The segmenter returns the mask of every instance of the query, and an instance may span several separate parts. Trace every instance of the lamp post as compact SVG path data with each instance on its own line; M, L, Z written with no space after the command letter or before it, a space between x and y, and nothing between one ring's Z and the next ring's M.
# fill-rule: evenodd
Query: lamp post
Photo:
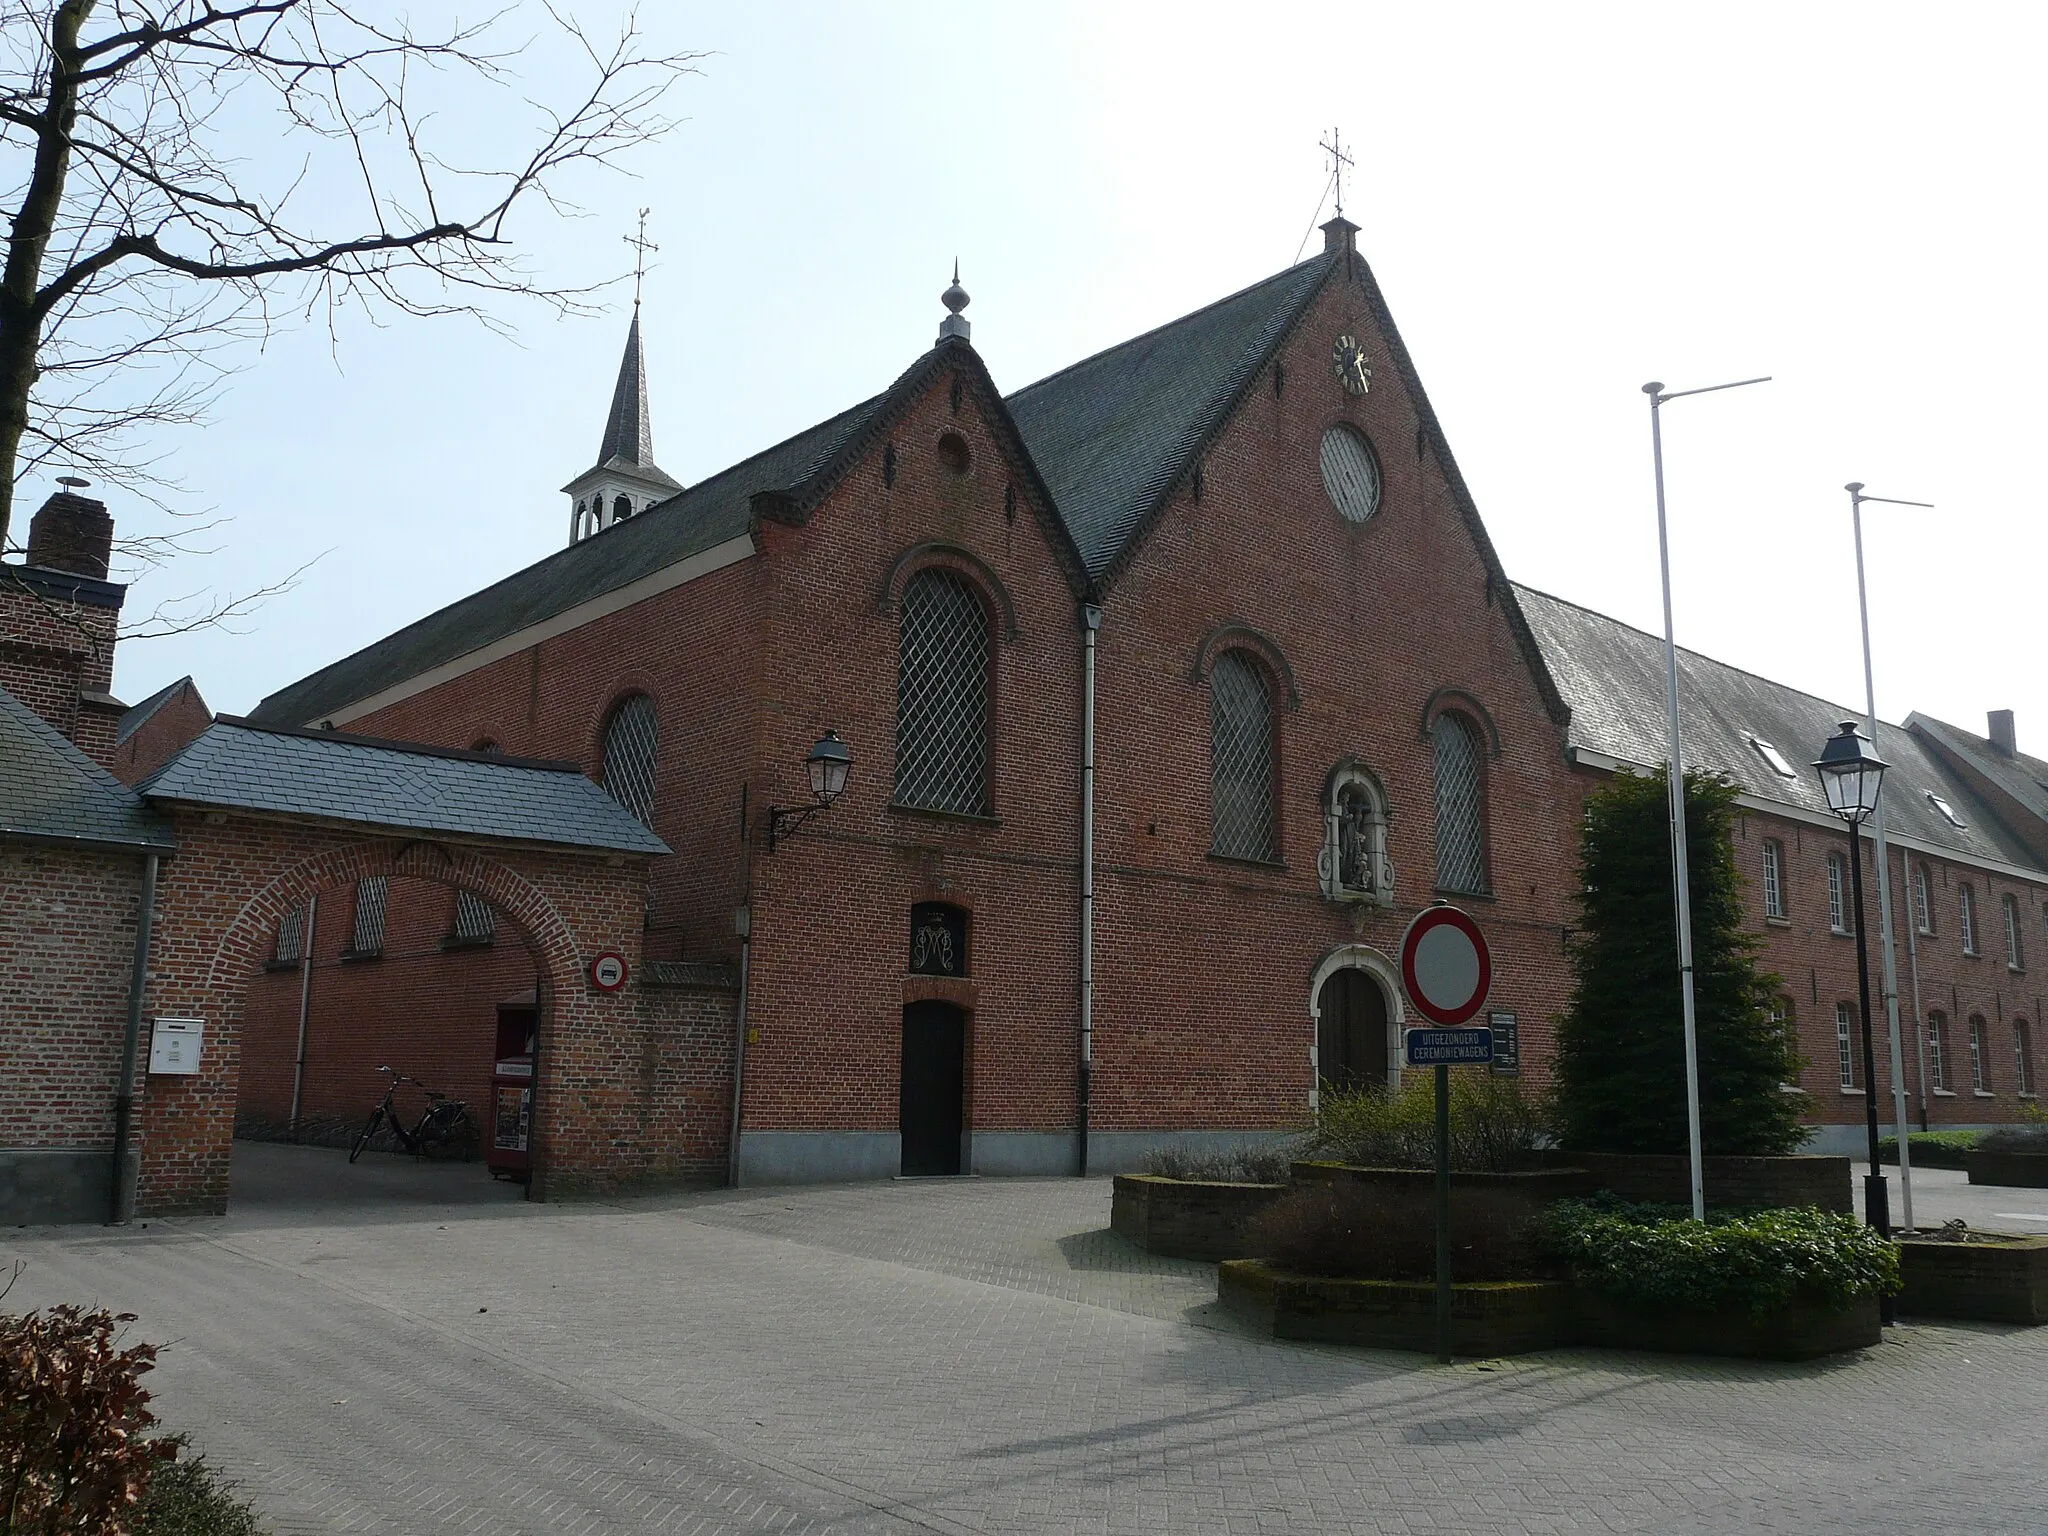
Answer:
M804 761L813 798L812 805L792 808L770 805L768 813L768 849L772 853L779 842L788 840L814 815L830 806L843 793L850 772L851 750L831 729L812 747Z
M1910 1231L1914 1226L1910 1145L1897 984L1885 811L1881 801L1874 817L1875 851L1878 868L1883 992L1888 1021L1894 1116L1899 1149L1903 1226ZM1880 728L1876 711L1860 512L1864 501L1931 509L1931 504L1865 495L1862 482L1852 482L1845 486L1851 497L1861 631L1866 688L1866 713L1873 752L1878 746ZM1919 1027L1916 1002L1916 1034Z
M1677 942L1681 987L1693 1218L1705 1220L1696 1016L1680 720L1661 438L1661 406L1668 400L1770 381L1767 376L1697 389L1667 392L1660 381L1641 386L1650 401L1661 581L1665 627L1670 821Z
M1842 722L1838 734L1828 740L1815 764L1830 809L1848 824L1850 837L1851 896L1856 944L1869 1164L1865 1185L1866 1224L1885 1234L1890 1230L1887 1185L1879 1164L1879 1129L1874 1081L1874 1054L1870 1016L1870 991L1860 852L1861 824L1877 810L1885 764L1874 752L1854 721Z

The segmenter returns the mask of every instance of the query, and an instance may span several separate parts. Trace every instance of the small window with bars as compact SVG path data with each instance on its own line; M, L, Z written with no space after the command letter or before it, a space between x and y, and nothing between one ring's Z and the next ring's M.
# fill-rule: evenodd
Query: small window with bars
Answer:
M1837 934L1844 934L1848 932L1845 889L1846 881L1844 862L1840 855L1830 853L1827 862L1827 886L1829 922L1831 931Z
M1450 891L1480 893L1486 891L1484 833L1483 778L1478 741L1472 727L1457 714L1440 714L1431 725L1435 788L1437 886Z
M1839 1086L1845 1091L1856 1091L1858 1087L1854 1041L1855 1010L1851 1003L1844 1001L1836 1005L1836 1032L1838 1053Z
M1972 887L1968 884L1958 886L1959 898L1959 918L1963 953L1967 955L1978 955L1974 910L1974 895Z
M482 946L494 941L494 910L488 902L468 890L457 890L455 900L453 926L446 942L452 946Z
M1220 856L1265 861L1277 859L1273 696L1262 667L1244 652L1232 650L1218 655L1210 671L1212 758L1212 851Z
M1947 1020L1941 1012L1934 1012L1929 1015L1927 1030L1929 1081L1932 1092L1944 1094L1950 1092L1947 1067L1948 1053Z
M388 876L373 876L359 880L356 887L354 912L349 955L354 959L382 955L385 940Z
M974 815L990 813L989 777L990 627L988 612L972 584L950 569L930 568L916 573L905 588L900 612L898 702L894 803L902 807Z
M1985 1022L1981 1017L1972 1015L1968 1024L1973 1087L1976 1094L1988 1097L1991 1093L1988 1077L1988 1065L1985 1048Z
M1767 917L1782 918L1786 915L1783 888L1782 862L1783 858L1782 843L1776 839L1764 839L1762 847L1763 854L1762 865L1764 909Z
M304 957L306 938L305 934L306 912L305 907L296 907L285 914L278 924L271 963L281 967L299 964Z
M654 702L646 694L633 694L618 705L607 724L603 744L602 782L604 789L643 824L652 827L658 722Z

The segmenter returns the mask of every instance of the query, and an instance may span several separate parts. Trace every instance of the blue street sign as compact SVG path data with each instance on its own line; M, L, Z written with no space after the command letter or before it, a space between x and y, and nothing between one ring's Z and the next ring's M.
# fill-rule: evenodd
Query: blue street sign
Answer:
M1406 1062L1412 1067L1459 1064L1489 1064L1493 1059L1493 1031L1485 1027L1460 1028L1415 1028L1405 1031Z

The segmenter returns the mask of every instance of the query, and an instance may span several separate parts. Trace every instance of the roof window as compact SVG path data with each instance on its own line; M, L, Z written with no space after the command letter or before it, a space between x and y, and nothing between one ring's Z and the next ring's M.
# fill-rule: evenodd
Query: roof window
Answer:
M1795 780L1800 776L1772 743L1751 733L1745 738L1776 775L1789 780Z
M1961 829L1967 826L1950 804L1940 796L1930 791L1926 793L1926 801L1954 827Z

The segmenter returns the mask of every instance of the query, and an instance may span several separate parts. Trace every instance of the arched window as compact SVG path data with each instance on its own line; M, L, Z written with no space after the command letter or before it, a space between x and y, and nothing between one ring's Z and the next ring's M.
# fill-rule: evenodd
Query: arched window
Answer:
M895 803L901 806L969 814L988 814L990 623L980 596L964 578L947 568L926 568L909 579L901 602Z
M1478 893L1486 890L1483 818L1483 781L1478 742L1471 726L1459 715L1447 712L1438 715L1431 726L1435 787L1437 886L1446 890Z
M630 518L633 514L633 508L630 500L626 495L620 494L613 499L612 514L614 523Z
M1334 900L1392 903L1393 872L1387 852L1388 815L1383 791L1370 771L1355 763L1342 764L1331 775L1325 799L1325 840L1318 864L1324 894Z
M1262 668L1247 652L1229 649L1216 658L1210 670L1212 761L1212 851L1222 856L1267 861L1276 860L1274 717L1270 687Z
M616 707L604 730L602 782L607 792L645 824L652 827L657 726L655 706L647 694L633 694Z

